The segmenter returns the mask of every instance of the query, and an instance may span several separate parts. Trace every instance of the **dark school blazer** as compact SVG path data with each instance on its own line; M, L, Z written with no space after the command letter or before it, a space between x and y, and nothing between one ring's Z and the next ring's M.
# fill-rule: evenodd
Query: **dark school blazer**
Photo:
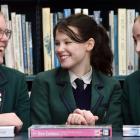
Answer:
M29 97L26 83L24 74L16 70L0 65L0 95L1 93L0 99L1 97L0 106L0 113L8 113L15 112L20 119L22 120L23 124L22 131L26 131L29 126L30 120L30 108Z
M71 113L77 108L73 94L69 76L68 71L60 68L56 69L50 71L42 72L36 76L36 77L33 83L31 95L30 100L31 98L31 118L32 124L65 124L67 120L69 114ZM94 71L93 70L92 81L91 106L90 111L95 115L99 116L99 121L95 124L112 124L115 131L116 130L120 130L122 124L121 103L121 99L122 91L120 85L116 80L111 77L107 76L100 72Z
M125 124L129 124L138 125L140 124L140 70L138 71L137 71L133 73L128 76L127 77L124 82L123 90L124 92L122 98L123 115L124 121Z

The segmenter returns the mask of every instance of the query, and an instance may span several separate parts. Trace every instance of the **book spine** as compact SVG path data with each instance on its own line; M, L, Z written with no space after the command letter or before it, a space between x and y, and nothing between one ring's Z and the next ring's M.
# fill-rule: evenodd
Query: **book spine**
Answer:
M1 5L0 6L1 11L4 15L7 23L9 20L9 9L7 4L3 4Z
M119 9L118 10L118 46L119 62L119 75L126 75L127 71L126 73L127 70L126 69L126 50L127 52L126 47L126 10L124 7L123 9L121 8Z
M27 44L26 31L26 19L25 14L22 14L21 17L21 21L22 27L21 25L22 29L22 38L23 50L23 54L24 68L24 73L26 73L27 75L28 71L28 61L27 56L28 58L27 53Z
M50 35L51 31L51 17L50 8L42 8L42 15L43 31L43 44L44 60L44 70L48 70L52 69L51 56L51 50L52 52L51 47L51 33Z
M33 73L33 50L32 37L32 26L31 22L28 22L28 26L29 30L28 28L29 34L29 53L30 61L29 68L30 66L29 70L30 68L30 73L28 73L32 75Z
M17 64L18 59L17 54L18 54L17 47L17 38L16 31L17 33L16 28L16 13L15 12L11 12L11 23L12 37L12 41L14 56L14 60L15 64L14 62L14 68L17 69L18 67L18 62Z
M55 45L54 43L54 47L52 51L53 53L54 51L54 60L53 65L54 63L54 68L61 66L60 65L58 58L55 51ZM55 27L59 19L58 15L59 14L55 13L53 15L53 29Z
M135 10L133 9L127 9L127 75L128 75L134 72L134 52L135 52L134 50L135 46L134 48L134 43L132 31L133 26L135 17Z
M112 129L110 128L87 128L71 129L73 128L69 129L65 129L61 128L63 129L59 128L57 129L51 128L53 129L49 128L51 129L33 129L29 130L30 132L29 137L34 138L40 138L55 137L105 137L109 136L112 137Z
M18 61L19 68L17 69L24 73L24 64L23 55L23 51L22 36L22 29L21 18L21 14L17 14L16 16L17 28L17 46L19 54L18 56L19 62Z
M64 9L63 12L63 14L65 18L70 16L71 14L71 9Z
M125 136L129 137L130 135L130 137L135 136L140 136L140 128L136 127L123 127L123 136Z
M15 126L0 126L0 139L6 139L4 138L8 139L9 139L9 136L10 137L14 137L15 136L14 129L15 131ZM10 139L14 139L12 138L10 138Z
M118 16L116 15L114 15L114 75L119 75L118 72L119 74L118 69L119 69L118 66L119 65L118 62Z
M50 34L50 38L51 42L50 40L51 46L51 57L52 69L55 68L54 59L55 50L55 46L53 34L53 30L54 26L53 28L53 22L54 18L53 17L53 13L51 13L50 17L51 15L51 20L50 25L51 23L50 27L51 25Z

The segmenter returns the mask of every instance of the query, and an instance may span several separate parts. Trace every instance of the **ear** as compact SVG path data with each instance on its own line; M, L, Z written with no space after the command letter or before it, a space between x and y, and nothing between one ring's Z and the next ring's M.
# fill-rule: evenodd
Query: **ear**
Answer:
M90 38L87 42L87 50L90 51L94 48L95 42L96 41L92 38Z

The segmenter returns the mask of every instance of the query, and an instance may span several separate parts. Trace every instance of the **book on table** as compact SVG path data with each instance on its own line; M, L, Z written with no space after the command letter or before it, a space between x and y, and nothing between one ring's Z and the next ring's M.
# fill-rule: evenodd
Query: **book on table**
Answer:
M136 137L140 136L140 125L123 125L123 136L129 137L133 136L132 137L134 136L138 136Z
M15 135L15 126L0 126L0 137L14 137Z
M79 125L33 125L28 128L28 137L31 138L39 138L56 137L111 137L112 135L112 126L110 125L91 126Z

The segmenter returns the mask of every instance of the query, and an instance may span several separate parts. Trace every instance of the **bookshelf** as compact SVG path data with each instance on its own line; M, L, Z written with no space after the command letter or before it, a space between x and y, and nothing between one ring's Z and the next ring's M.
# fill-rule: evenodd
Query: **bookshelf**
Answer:
M7 4L9 8L9 12L10 12L14 11L18 13L25 14L27 18L27 20L31 22L32 26L33 55L33 65L34 75L28 76L26 76L26 80L28 84L28 85L30 89L33 79L34 81L35 74L37 74L39 72L44 70L43 48L43 41L42 36L43 38L42 31L42 8L45 7L50 7L52 12L64 11L62 10L66 8L71 8L72 10L75 8L83 8L87 8L89 9L89 13L92 13L94 9L95 10L100 10L101 12L101 16L103 19L102 23L108 31L109 29L109 16L108 14L110 10L114 10L115 14L116 13L118 8L133 8L139 11L140 6L138 0L129 1L123 0L86 0L86 2L81 2L81 0L76 0L78 1L72 0L67 0L69 1L63 0L16 0L1 0L0 3L0 5L5 4ZM116 76L114 77L122 83L125 78L125 76Z

